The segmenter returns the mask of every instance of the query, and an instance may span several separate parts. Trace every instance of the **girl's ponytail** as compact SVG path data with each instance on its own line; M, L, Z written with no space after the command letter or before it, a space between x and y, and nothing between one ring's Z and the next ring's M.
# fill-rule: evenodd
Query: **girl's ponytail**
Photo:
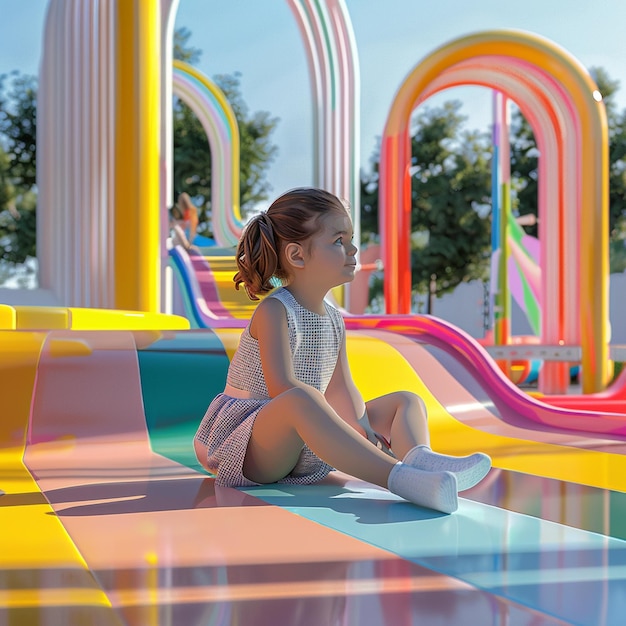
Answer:
M246 225L238 245L236 256L238 271L233 278L236 290L242 283L251 300L258 300L258 294L266 294L276 286L271 281L272 277L277 275L279 266L279 251L271 219L265 212L261 212Z

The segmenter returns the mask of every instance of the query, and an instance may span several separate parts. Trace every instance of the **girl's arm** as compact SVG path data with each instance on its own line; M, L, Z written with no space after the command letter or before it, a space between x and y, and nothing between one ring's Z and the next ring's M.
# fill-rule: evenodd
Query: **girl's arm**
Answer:
M363 435L366 435L363 429L358 423L358 419L365 413L365 404L361 394L357 388L352 378L347 356L345 332L336 367L325 394L326 399L333 408L343 419L347 423Z
M197 233L197 229L199 222L198 212L195 206L190 211L189 221L190 225L189 233L189 240L192 245Z
M294 372L289 340L286 311L281 302L274 298L266 298L256 308L250 326L250 333L258 342L262 366L268 392L272 398L294 387L309 387L297 379Z

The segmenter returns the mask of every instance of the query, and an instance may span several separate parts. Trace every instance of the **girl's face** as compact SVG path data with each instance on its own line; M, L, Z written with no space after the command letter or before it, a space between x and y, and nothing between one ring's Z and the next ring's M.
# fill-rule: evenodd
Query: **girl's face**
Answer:
M330 288L352 281L356 270L356 257L357 247L352 243L353 231L351 219L347 212L333 211L319 218L318 225L319 229L308 241L308 252L306 260L307 268L312 276L316 276L319 280L328 281Z

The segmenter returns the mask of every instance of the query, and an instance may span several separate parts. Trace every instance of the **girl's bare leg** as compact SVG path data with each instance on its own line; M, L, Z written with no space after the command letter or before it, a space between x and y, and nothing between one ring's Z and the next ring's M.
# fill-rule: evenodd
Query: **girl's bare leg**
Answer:
M491 467L491 460L486 454L478 453L462 457L457 457L436 453L430 449L426 407L422 399L410 392L395 392L366 403L369 421L372 429L386 437L391 443L391 447L395 455L405 463L423 471L449 471L455 474L459 491L469 489L483 479Z
M430 445L430 438L428 428L426 407L422 399L418 396L410 392L394 392L366 402L366 408L370 424L374 431L381 434L391 442L393 451L398 459L402 459L407 452L418 445Z
M305 442L321 459L339 470L388 489L413 503L447 513L455 511L458 505L456 477L450 471L427 472L399 462L378 449L342 420L318 391L298 387L283 393L275 398L259 412L252 430L243 467L244 475L250 480L260 483L272 483L284 477L294 468Z
M374 447L354 429L344 422L328 403L322 394L313 389L309 390L296 387L276 397L259 412L254 424L244 463L244 475L250 480L260 483L272 483L288 475L296 464L305 443L322 459L337 469L371 483L387 488L389 475L397 461Z

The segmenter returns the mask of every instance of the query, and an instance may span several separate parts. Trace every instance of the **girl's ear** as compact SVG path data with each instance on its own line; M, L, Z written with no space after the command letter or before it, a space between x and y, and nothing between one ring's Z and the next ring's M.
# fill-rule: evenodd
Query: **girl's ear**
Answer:
M304 266L304 260L303 249L300 243L291 242L286 245L284 250L285 258L288 263L295 268L300 268Z

